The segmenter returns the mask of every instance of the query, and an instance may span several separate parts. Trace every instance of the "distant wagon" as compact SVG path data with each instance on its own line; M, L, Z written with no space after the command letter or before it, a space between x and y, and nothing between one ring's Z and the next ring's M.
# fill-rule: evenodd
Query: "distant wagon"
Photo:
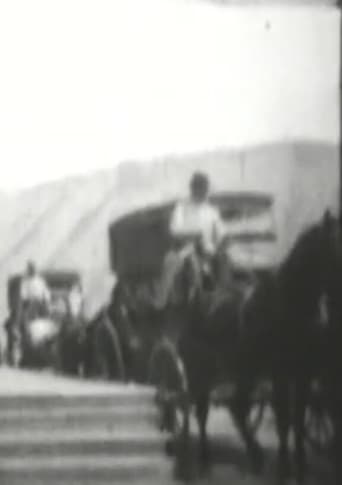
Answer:
M11 364L26 367L50 367L69 372L76 372L76 362L77 358L74 347L71 342L76 338L74 334L79 332L79 322L76 322L70 307L70 295L74 288L81 286L81 277L77 271L46 270L41 273L47 284L50 291L51 298L45 315L31 317L20 311L21 307L20 296L20 289L23 276L19 273L9 278L7 292L9 313L8 326L8 358Z

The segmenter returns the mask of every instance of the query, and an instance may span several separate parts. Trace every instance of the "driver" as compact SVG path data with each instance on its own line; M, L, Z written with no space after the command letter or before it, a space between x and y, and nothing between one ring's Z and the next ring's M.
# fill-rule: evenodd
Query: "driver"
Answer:
M202 265L201 269L209 276L211 273L211 265L214 261L225 233L222 219L219 212L208 200L210 187L209 179L207 175L197 171L193 176L190 182L190 197L185 200L178 203L175 208L172 214L170 224L170 232L174 239L180 243L183 247L180 253L180 257L187 257L200 256Z
M50 299L50 292L45 280L38 272L35 265L32 261L29 261L27 265L26 273L21 283L20 292L21 304L23 308L38 314L37 316L42 316L42 314L46 313Z
M81 317L83 313L83 307L84 303L83 296L83 292L81 284L78 282L73 285L69 294L68 301L68 306L71 317L76 320L77 319Z
M177 274L185 260L189 259L193 265L197 273L205 276L204 280L211 284L215 283L222 287L228 287L231 279L229 261L226 251L223 251L227 235L220 213L209 201L210 182L206 174L199 172L195 172L190 181L190 196L176 205L171 216L169 227L170 234L176 243L176 251L170 252L165 259L162 271L162 277L159 283L159 306L165 306Z

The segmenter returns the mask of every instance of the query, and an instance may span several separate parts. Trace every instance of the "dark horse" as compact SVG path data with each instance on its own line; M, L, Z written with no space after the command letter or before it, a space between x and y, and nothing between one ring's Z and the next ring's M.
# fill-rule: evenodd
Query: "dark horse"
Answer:
M183 281L189 297L187 303L187 325L182 334L179 347L187 370L191 399L194 403L200 430L200 458L202 463L208 462L210 456L206 428L211 390L220 378L233 380L236 386L235 396L229 404L229 408L249 452L255 471L261 471L263 462L262 452L248 424L248 415L250 408L252 392L262 376L271 379L273 392L273 406L275 411L279 444L279 478L284 481L290 473L290 460L288 444L289 430L293 427L295 438L295 477L300 484L306 477L306 457L304 444L305 432L304 425L305 413L308 403L312 378L320 375L323 368L324 354L321 335L322 331L317 317L322 296L331 295L335 297L334 309L342 307L336 303L339 286L336 277L339 258L339 239L336 231L337 223L328 212L321 221L307 230L299 237L287 258L271 276L256 286L251 296L247 298L230 292L210 315L204 310L205 292L194 276L191 264L185 264L183 270Z
M330 269L328 281L327 296L328 322L327 335L323 354L324 356L324 365L321 375L333 424L334 432L333 458L335 467L335 476L337 485L342 483L342 383L341 379L342 373L342 297L342 270L341 219L338 224L334 224L330 223L332 236L332 242L333 250L331 254L336 255L330 259Z

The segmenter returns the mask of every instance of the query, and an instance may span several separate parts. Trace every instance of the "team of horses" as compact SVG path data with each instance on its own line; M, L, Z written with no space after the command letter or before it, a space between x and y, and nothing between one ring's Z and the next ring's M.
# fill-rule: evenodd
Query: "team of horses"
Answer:
M191 264L184 264L179 282L182 287L182 298L178 305L178 317L174 312L171 318L167 318L167 310L156 319L164 319L176 327L179 320L178 350L184 362L187 374L191 399L195 407L200 433L200 462L204 467L210 463L210 445L207 433L207 422L211 393L219 378L224 378L235 384L234 398L229 402L229 409L244 442L255 473L261 473L264 462L262 449L249 425L248 416L251 404L251 397L260 380L266 378L272 381L272 403L276 420L276 428L279 441L278 456L278 477L283 483L293 474L298 483L303 483L307 477L307 459L305 445L305 414L310 397L312 379L319 380L323 389L334 430L333 459L336 483L342 483L342 303L340 296L342 286L342 230L339 219L326 212L321 220L301 234L286 259L273 273L255 285L252 292L229 292L216 306L213 311L203 311L206 291L195 273ZM106 327L102 327L104 343L108 334L108 325L119 329L127 344L121 357L127 359L139 345L138 332L129 314L129 304L120 283L114 291L111 303L105 313ZM323 326L318 312L324 299L328 322ZM295 448L292 461L289 445L289 433L293 428ZM91 326L93 332L98 332L99 326ZM96 317L103 321L103 314Z
M200 432L200 461L205 464L210 458L210 450L206 430L211 391L216 381L218 368L224 369L227 378L236 384L235 398L230 402L229 409L244 442L255 471L260 472L263 467L263 452L247 422L253 391L263 377L272 381L272 402L276 420L277 434L279 439L278 474L281 481L285 481L293 473L298 483L303 483L307 476L307 460L305 448L305 414L309 401L312 381L317 378L323 386L334 427L334 464L337 483L342 483L341 465L342 453L342 384L341 380L342 360L342 305L340 296L342 272L342 254L340 223L327 212L321 221L302 234L283 263L274 273L257 285L248 298L230 295L209 315L203 311L203 289L197 283L190 265L185 269L187 276L185 286L196 285L196 291L191 291L187 302L188 322L180 342L180 350L187 370L190 392L195 405ZM319 318L319 310L323 297L327 303L328 325L324 326ZM289 448L289 433L292 428L295 436L294 469L292 471ZM221 365L217 367L217 357Z

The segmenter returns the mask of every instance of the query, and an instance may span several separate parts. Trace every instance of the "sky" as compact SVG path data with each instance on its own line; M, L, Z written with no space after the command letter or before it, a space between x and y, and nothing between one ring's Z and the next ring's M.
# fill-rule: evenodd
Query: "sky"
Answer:
M292 138L308 138L331 142L338 141L338 93L339 19L334 8L270 6L238 8L191 0L0 0L0 190L11 191L46 181L99 168L111 167L124 160L146 160L159 155L248 145Z

